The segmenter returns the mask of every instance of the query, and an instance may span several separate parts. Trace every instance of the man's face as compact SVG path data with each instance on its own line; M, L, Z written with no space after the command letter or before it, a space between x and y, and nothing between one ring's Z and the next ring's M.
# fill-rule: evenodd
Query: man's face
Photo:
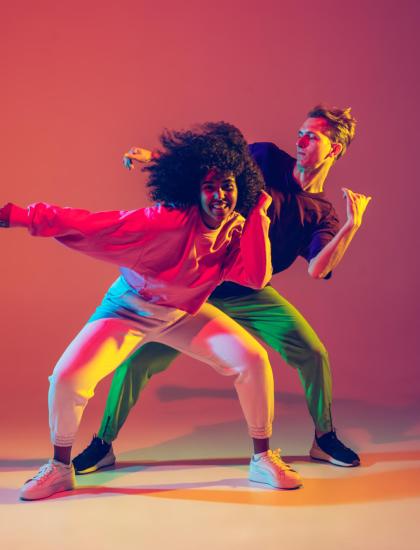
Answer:
M298 168L309 170L318 168L328 159L334 159L335 153L334 147L328 135L329 126L325 119L321 118L307 118L304 122L299 130L296 144L297 148L297 164Z
M232 173L222 173L212 168L203 179L200 185L200 208L202 219L207 226L213 228L217 228L234 210L237 204L238 192L236 180Z

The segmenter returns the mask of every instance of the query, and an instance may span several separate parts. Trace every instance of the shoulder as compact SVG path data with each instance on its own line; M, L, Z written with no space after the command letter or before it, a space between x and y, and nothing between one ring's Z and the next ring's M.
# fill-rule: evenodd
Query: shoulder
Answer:
M267 187L277 188L283 182L286 175L291 173L295 164L295 159L286 152L281 149L275 144L271 142L257 142L249 145L249 151L254 160L259 167L262 173Z

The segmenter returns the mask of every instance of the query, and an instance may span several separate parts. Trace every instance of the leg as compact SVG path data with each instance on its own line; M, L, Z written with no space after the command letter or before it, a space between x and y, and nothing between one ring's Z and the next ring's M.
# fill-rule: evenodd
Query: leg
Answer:
M72 460L76 474L82 474L91 473L105 467L112 466L116 460L112 446L131 409L137 401L140 392L148 382L153 375L166 369L180 352L159 343L151 342L134 351L117 369L114 374L98 436L94 435L89 445Z
M254 441L255 452L263 455L252 458L250 468L250 480L265 483L277 488L298 488L301 484L300 476L281 460L280 456L267 449L268 441L272 431L273 409L274 402L272 373L267 354L257 341L249 335L246 331L215 307L205 304L196 316L184 318L169 329L159 334L158 340L210 365L221 374L235 376L234 383L247 424L249 433Z
M144 334L130 323L124 320L115 319L101 319L88 323L70 345L58 362L50 378L49 402L51 439L55 445L65 447L72 445L85 407L88 401L94 394L94 390L98 382L112 372L137 347L141 344Z
M57 458L68 458L84 409L98 382L117 367L134 349L140 345L145 335L131 322L115 318L109 319L98 319L87 324L69 346L57 364L50 378L49 407L51 438L54 445L56 458L41 468L40 472L22 488L21 498L30 500L44 498L56 492L73 488L74 484L74 473L72 467L62 464Z
M109 392L101 425L98 435L105 442L110 443L115 440L131 409L137 401L140 392L145 386L153 375L167 369L174 359L178 356L179 352L159 343L152 342L147 344L134 352L115 372Z
M212 302L243 326L279 352L287 363L297 369L304 389L308 408L315 424L316 434L314 444L310 452L312 457L342 466L356 466L361 462L356 453L346 447L337 439L333 426L331 414L332 386L328 355L325 348L311 327L300 313L271 287L266 288L242 297L219 300L214 299Z
M218 309L206 303L194 317L188 316L166 330L161 332L158 337L159 341L210 365L222 375L235 376L234 384L246 419L251 437L264 439L270 436L272 431L273 409L273 382L272 373L267 354L260 344L241 327Z
M262 290L242 297L220 300L211 300L214 304L252 333L256 335L281 354L284 360L291 366L297 369L304 389L308 408L317 430L328 433L332 428L331 409L331 375L327 351L309 324L297 310L271 287L267 287Z

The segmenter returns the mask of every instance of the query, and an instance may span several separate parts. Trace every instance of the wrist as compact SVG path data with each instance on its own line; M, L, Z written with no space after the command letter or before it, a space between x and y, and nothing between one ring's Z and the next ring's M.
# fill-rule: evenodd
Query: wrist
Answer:
M347 232L355 232L360 227L360 223L358 223L353 219L355 218L348 218L343 227Z
M8 202L4 207L0 208L0 227L6 228L10 226L10 217L12 204Z

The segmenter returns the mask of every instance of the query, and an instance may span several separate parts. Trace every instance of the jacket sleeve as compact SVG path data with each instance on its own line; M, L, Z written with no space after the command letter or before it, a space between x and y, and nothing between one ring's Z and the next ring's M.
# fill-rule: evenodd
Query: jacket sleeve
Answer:
M109 211L93 213L86 210L55 206L42 203L35 203L25 209L11 204L9 223L11 227L25 227L32 236L53 237L66 246L93 257L123 266L131 267L138 260L142 245L147 239L147 232L150 220L152 208L148 208L131 211Z
M224 267L223 278L226 281L231 281L255 289L260 289L267 285L272 276L271 250L271 246L269 238L269 232L270 220L261 204L261 199L252 209L243 227L242 233L239 227L232 240L230 252Z

